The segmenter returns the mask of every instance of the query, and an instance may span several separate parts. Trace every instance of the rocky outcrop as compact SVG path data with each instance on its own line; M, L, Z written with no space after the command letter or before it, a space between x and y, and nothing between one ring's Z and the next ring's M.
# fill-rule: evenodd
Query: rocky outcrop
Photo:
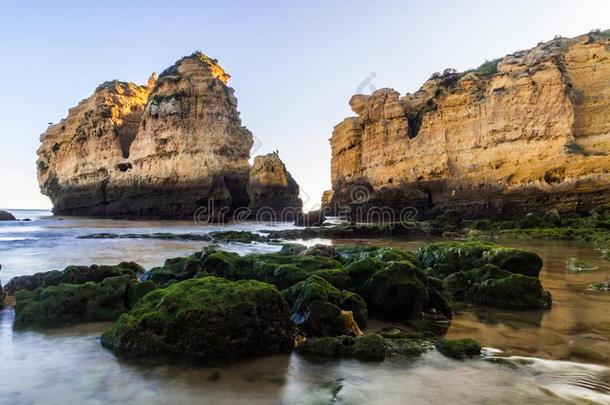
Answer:
M197 52L181 59L157 77L152 77L146 87L117 81L104 83L92 95L70 111L67 118L49 128L41 137L42 144L38 152L38 175L42 192L50 197L56 214L67 214L113 216L122 215L152 217L189 217L200 207L205 207L208 213L227 212L238 206L248 206L247 188L249 171L248 159L253 140L250 132L242 126L233 89L227 86L229 77L215 60Z
M460 73L448 69L442 74L435 74L416 93L403 96L391 89L376 90L371 96L357 95L352 97L350 105L357 116L348 118L335 127L332 136L332 194L326 194L325 205L348 206L356 217L366 217L369 207L386 207L397 213L407 207L415 207L421 217L434 216L448 209L459 209L466 217L507 216L533 211L555 208L562 212L586 211L610 200L610 38L607 31L573 38L558 38L529 50L515 53L471 71Z
M1 211L0 209L0 221L13 221L17 219L14 216L14 215L7 211Z
M302 202L299 196L299 186L287 170L278 153L274 152L261 156L257 156L251 169L249 174L248 191L248 195L250 202L250 209L254 215L259 214L263 216L267 211L282 215L282 211L287 209L291 212L284 211L284 214L289 214L293 220L296 214L302 209Z

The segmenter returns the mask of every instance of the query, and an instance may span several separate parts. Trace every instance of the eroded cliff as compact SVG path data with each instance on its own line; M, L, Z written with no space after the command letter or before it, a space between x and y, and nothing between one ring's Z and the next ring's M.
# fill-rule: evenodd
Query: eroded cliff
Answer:
M230 77L215 60L197 52L180 60L143 86L115 81L102 84L92 95L70 111L67 118L49 128L41 137L42 144L38 152L37 170L42 192L51 198L55 214L99 215L104 216L189 217L200 207L206 207L213 213L221 210L226 213L239 206L248 207L249 201L247 193L250 149L253 143L252 133L242 126L233 89L226 85Z
M387 207L396 213L407 207L416 207L420 216L432 216L451 208L458 209L470 217L511 215L553 207L563 211L583 211L610 201L610 39L604 31L573 38L558 38L529 50L517 52L496 61L486 63L476 70L460 73L450 70L434 75L416 93L403 96L391 89L381 89L368 96L355 94L349 102L357 116L348 118L334 128L332 139L332 199L324 203L359 208L363 214L371 207Z

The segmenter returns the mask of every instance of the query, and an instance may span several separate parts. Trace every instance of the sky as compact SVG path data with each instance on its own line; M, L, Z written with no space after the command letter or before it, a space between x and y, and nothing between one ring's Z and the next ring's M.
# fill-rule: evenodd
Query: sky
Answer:
M67 115L68 109L90 95L100 82L116 79L144 84L152 71L160 72L182 56L200 50L219 61L232 78L229 83L235 90L243 124L253 132L260 144L254 155L278 150L288 169L300 185L306 209L319 204L322 192L330 187L330 138L334 126L352 114L348 104L351 95L386 87L394 88L402 94L416 91L433 73L450 67L460 70L476 67L486 60L531 47L556 35L575 36L597 28L610 29L610 0L582 0L440 1L331 1L180 1L23 1L3 0L0 7L0 208L51 208L51 202L39 192L35 171L36 149L48 122L56 122Z

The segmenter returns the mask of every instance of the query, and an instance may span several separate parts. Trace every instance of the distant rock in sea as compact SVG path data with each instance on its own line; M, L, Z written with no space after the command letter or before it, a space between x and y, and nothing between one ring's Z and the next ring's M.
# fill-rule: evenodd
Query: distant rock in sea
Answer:
M146 86L117 81L102 83L94 93L69 111L68 117L53 125L42 135L37 164L38 177L42 193L50 197L55 214L118 217L182 218L191 216L202 206L215 218L229 213L240 207L248 208L251 204L248 192L250 166L248 162L253 141L252 133L241 123L233 88L226 86L230 77L216 61L198 51L181 59L158 76L152 75ZM292 180L288 194L296 192L298 199L298 185ZM277 200L280 209L283 202L293 205L293 199ZM258 184L260 190L269 190L275 185Z
M9 212L0 210L0 221L15 221L16 219L13 214L12 214Z

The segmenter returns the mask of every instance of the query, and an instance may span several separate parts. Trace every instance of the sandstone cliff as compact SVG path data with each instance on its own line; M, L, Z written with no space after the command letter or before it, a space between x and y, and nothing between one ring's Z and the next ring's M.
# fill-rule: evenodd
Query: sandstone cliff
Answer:
M50 127L41 137L42 144L38 152L37 170L42 192L51 198L56 214L98 215L105 216L121 215L155 217L189 217L198 207L207 206L214 211L249 205L247 191L249 168L248 160L253 141L251 133L242 126L233 89L227 86L229 77L215 60L197 52L178 61L144 86L115 81L104 83L91 96L69 111L68 117Z
M369 96L357 95L350 100L350 105L357 116L348 118L335 127L332 136L332 194L327 194L325 203L365 209L374 206L388 207L396 212L407 206L416 207L421 216L432 216L450 208L458 208L468 217L510 215L553 207L563 211L583 211L610 201L610 42L606 32L572 38L560 38L482 65L479 69L462 73L450 70L432 76L416 93L403 96L391 89L380 89Z
M274 214L279 221L281 215L286 214L285 220L291 221L296 218L296 213L301 211L302 206L302 202L299 197L299 186L287 170L278 153L274 152L261 156L257 156L250 171L248 187L248 194L250 202L249 209L255 213L259 211L262 220L267 211Z

